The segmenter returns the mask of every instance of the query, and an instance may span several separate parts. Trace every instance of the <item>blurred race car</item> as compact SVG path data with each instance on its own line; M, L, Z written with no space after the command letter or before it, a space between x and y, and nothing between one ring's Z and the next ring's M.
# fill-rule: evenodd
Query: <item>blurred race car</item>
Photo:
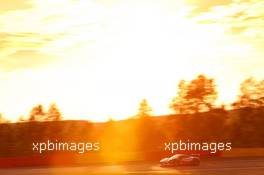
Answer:
M200 163L200 157L199 155L189 154L176 154L171 157L167 158L162 158L164 159L160 160L160 166L163 167L170 167L184 165L191 165L198 166Z

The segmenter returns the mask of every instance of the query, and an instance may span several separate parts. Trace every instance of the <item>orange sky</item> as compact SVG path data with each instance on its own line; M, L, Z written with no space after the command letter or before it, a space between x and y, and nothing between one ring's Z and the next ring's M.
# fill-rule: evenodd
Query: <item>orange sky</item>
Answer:
M32 106L41 103L47 107L51 102L56 102L66 118L75 119L84 119L96 121L103 121L111 117L115 119L121 119L135 114L139 103L142 98L147 98L155 115L169 113L168 106L172 97L176 95L176 87L180 79L190 80L198 74L203 73L216 79L219 96L218 104L233 102L237 96L240 82L251 75L260 78L264 78L264 27L263 23L264 13L264 2L260 0L177 0L67 0L0 0L0 111L9 119L14 120L21 115L27 115Z

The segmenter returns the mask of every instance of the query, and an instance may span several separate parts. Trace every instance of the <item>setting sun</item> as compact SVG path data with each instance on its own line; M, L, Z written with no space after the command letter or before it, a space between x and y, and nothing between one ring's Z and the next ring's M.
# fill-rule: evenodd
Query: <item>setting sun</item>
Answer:
M166 114L170 113L168 105L176 94L177 86L181 79L190 80L199 74L204 74L215 79L219 96L216 106L223 103L230 104L235 100L239 92L239 85L241 81L251 76L259 78L264 76L263 30L263 26L258 18L263 17L263 2L259 1L249 8L251 2L234 1L230 3L220 3L204 4L197 0L190 1L186 0L177 1L165 0L147 1L92 0L86 1L60 0L56 1L49 0L45 1L27 1L15 4L9 10L9 6L0 7L1 40L0 67L0 111L11 120L15 120L22 115L26 115L34 105L39 104L46 106L53 102L57 104L66 119L82 119L94 121L105 121L111 118L117 120L123 119L133 116L137 111L140 100L146 98L153 109L153 115ZM243 15L236 17L242 9L248 11ZM257 35L259 39L254 40Z

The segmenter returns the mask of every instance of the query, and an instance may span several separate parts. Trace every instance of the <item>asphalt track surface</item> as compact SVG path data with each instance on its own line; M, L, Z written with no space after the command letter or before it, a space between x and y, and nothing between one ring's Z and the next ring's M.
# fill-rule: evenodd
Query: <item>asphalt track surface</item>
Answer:
M77 167L30 167L7 169L0 169L0 175L77 175L100 174L135 174L133 175L142 174L161 174L190 175L194 174L195 175L264 175L264 157L254 158L231 158L208 160L201 161L201 166L186 166L170 168L161 168L158 163L134 163L118 165L97 165Z

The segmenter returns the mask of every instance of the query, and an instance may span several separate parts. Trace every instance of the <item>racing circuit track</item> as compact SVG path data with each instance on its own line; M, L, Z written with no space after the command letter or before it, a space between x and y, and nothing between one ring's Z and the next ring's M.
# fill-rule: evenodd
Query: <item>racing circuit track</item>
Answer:
M194 174L199 175L264 175L264 157L254 157L249 158L222 158L211 160L207 160L201 161L201 165L196 167L189 166L185 166L174 168L161 168L158 163L133 163L118 165L96 165L77 167L33 167L6 169L0 169L0 174L3 175L77 175L100 174L157 174L173 174L178 175L186 174L190 175Z

